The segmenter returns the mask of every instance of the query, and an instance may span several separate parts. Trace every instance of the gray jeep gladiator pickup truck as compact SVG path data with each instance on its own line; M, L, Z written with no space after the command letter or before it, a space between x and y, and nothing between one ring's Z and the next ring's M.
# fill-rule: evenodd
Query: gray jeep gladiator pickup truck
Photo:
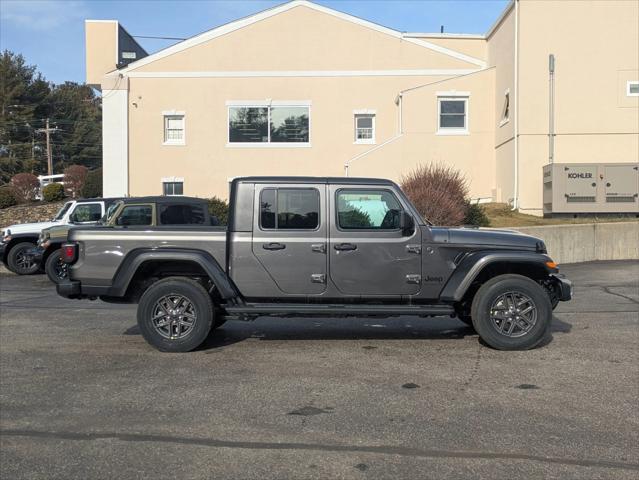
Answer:
M252 320L260 316L300 317L313 316L456 316L474 328L485 342L496 349L513 350L531 349L541 343L549 332L553 309L559 301L571 300L572 284L560 276L542 240L510 231L435 227L426 222L395 183L381 179L290 177L243 177L231 182L229 227L133 227L123 230L110 227L73 228L61 253L69 266L69 279L57 285L58 294L68 298L99 298L105 301L138 303L137 320L143 337L158 350L178 352L191 351L204 342L210 331L228 319Z

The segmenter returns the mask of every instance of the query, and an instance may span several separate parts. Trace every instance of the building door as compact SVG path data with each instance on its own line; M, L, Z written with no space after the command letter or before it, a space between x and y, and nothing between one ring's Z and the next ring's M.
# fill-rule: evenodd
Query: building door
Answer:
M252 242L252 252L277 286L284 294L299 295L316 295L325 291L327 274L327 249L326 188L325 184L311 185L279 185L257 184L255 191L255 204L259 206L259 214L255 215Z

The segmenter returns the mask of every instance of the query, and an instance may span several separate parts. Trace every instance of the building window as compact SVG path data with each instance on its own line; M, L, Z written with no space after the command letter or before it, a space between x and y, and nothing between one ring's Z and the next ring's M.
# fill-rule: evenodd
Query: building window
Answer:
M174 182L163 182L163 195L168 196L179 196L183 195L183 182L172 181Z
M228 143L238 146L244 145L277 146L309 146L310 106L306 105L301 106L280 104L271 104L262 106L234 105L228 107Z
M627 96L639 96L639 81L628 81L627 84Z
M354 118L355 120L355 143L366 144L375 144L375 114L355 114Z
M467 110L468 102L468 97L438 97L438 106L438 134L468 134Z
M510 99L509 90L506 90L505 94L504 95L504 103L502 111L502 114L499 126L503 126L504 124L508 123L509 119L510 109Z
M319 208L320 204L319 193L316 189L279 189L267 188L262 191L260 197L260 228L265 229L301 229L316 230L319 225Z
M164 114L164 145L184 145L185 143L184 115L172 114Z

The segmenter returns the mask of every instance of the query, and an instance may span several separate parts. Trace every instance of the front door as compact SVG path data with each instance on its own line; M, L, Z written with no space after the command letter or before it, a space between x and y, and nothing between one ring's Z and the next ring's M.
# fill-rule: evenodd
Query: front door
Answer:
M405 207L391 189L382 187L361 189L350 186L331 185L330 189L331 207L331 228L329 246L329 263L331 280L342 294L379 296L388 295L415 295L421 290L421 230L416 226L410 233L400 230L400 218Z
M326 186L322 184L314 185L282 185L257 184L255 191L255 205L259 206L258 214L254 216L252 247L253 254L277 286L284 294L299 295L314 295L323 293L326 288L327 266L327 244Z

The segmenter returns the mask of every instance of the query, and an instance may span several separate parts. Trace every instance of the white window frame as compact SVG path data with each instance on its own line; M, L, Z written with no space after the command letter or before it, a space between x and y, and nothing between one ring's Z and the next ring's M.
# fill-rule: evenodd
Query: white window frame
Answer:
M169 110L171 111L162 111L163 125L163 145L170 146L182 146L186 145L186 117L184 111ZM167 140L167 120L171 117L182 117L182 140Z
M307 100L274 100L268 99L266 100L232 100L226 101L227 113L226 131L227 135L226 148L310 148L312 144L312 102ZM271 143L270 135L271 107L308 107L309 131L309 137L308 142L277 142ZM268 126L268 142L238 142L232 143L230 140L230 109L234 107L259 108L267 108L268 114L267 122Z
M499 127L501 127L505 125L509 122L510 118L511 105L510 104L510 90L506 89L504 93L504 104L502 108L501 119L499 123ZM506 115L506 99L508 102L508 116L504 116Z
M469 104L470 92L447 91L449 92L437 92L437 131L436 135L448 136L449 135L470 135L469 124ZM441 102L447 100L451 100L464 101L465 105L464 110L464 128L459 128L441 127L440 123L441 121Z
M635 85L639 86L639 80L629 80L628 82L627 80L626 91L626 95L632 97L639 96L639 92L637 93L631 93L631 85Z
M376 110L364 109L359 110L353 110L354 134L354 144L376 144ZM369 139L357 139L357 133L358 129L357 122L358 117L366 117L364 116L372 117L372 137Z
M162 187L161 195L164 196L184 196L184 177L165 177L161 178L161 189ZM164 184L166 183L182 183L182 188L183 192L181 195L179 194L164 195Z

